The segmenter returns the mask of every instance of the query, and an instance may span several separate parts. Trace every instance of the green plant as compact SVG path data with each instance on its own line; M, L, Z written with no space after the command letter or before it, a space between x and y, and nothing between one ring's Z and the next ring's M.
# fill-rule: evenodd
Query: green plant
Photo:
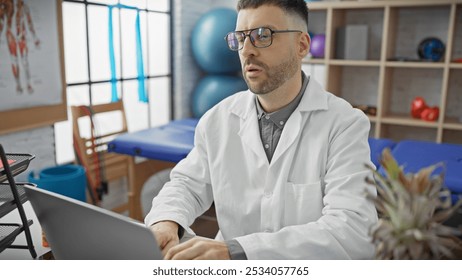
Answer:
M450 193L443 185L443 174L431 176L432 172L442 164L433 165L422 169L415 174L405 174L391 154L390 149L385 149L382 155L381 162L386 174L382 175L373 168L369 167L374 173L374 180L367 177L366 182L376 185L377 195L368 193L368 198L374 201L379 215L379 221L371 230L372 241L376 247L376 259L449 259L458 258L457 253L462 250L462 241L456 236L462 236L462 228L454 228L441 224L451 217L462 204L462 199L452 206Z

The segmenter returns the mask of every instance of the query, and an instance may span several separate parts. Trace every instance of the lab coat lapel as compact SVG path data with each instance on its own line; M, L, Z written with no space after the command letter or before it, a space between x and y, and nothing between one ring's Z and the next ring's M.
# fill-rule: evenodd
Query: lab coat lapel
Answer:
M300 133L311 113L317 110L327 110L327 96L321 85L313 79L311 79L298 106L289 118L283 130L271 162L273 164L286 153L289 148L299 137Z
M230 109L231 113L237 115L240 119L240 126L238 134L241 138L243 145L247 147L256 154L258 158L266 159L265 153L262 146L259 129L256 110L255 103L255 95L249 91L247 91L242 98L231 105Z
M287 150L295 141L298 137L305 118L304 119L305 113L302 117L301 111L295 110L292 114L286 124L282 132L280 139L273 156L271 163L275 163L281 156L285 154Z
M253 114L249 114L247 118L241 120L241 124L240 129L238 134L241 138L243 143L248 147L259 157L261 157L266 160L265 152L264 152L259 131L258 121L257 118L257 113Z

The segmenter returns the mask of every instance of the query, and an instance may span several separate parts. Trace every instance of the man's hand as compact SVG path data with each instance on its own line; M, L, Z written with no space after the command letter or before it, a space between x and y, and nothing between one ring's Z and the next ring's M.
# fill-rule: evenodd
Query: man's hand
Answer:
M179 244L179 240L178 231L179 225L172 221L160 221L150 226L150 229L153 233L159 246L162 252L165 258L167 251L174 246Z
M223 242L205 238L196 237L181 244L175 246L170 249L165 256L165 259L170 260L209 260L213 259L218 260L229 260L230 258L229 251L227 245Z

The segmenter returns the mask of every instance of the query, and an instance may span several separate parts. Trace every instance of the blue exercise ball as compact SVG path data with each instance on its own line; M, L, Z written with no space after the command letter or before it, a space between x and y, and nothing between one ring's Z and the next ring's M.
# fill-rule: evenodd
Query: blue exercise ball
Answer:
M208 73L215 74L221 74L234 73L240 71L241 68L238 53L239 52L230 51L224 38L227 33L235 30L235 28L237 17L237 12L232 9L224 8L219 8L210 11L203 15L194 26L191 37L191 45L194 58L202 70Z
M439 39L437 38L431 37L425 39L419 43L418 50L418 54L421 59L431 60L432 61L436 62L442 60L445 52L445 46L443 42Z
M195 118L199 118L208 110L225 98L237 92L245 90L248 88L246 84L242 77L223 75L208 75L201 79L197 85L193 93L192 100L192 113Z

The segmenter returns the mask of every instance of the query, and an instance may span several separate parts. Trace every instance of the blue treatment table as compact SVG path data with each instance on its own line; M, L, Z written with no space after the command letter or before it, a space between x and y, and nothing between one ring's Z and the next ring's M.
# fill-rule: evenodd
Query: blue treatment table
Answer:
M181 160L186 157L193 147L194 143L194 133L198 120L196 119L183 119L174 121L162 126L147 129L131 133L123 134L117 137L112 141L108 143L108 151L113 152L152 159L177 163Z
M129 173L128 177L130 190L129 195L129 199L133 208L130 211L135 219L142 221L143 217L140 198L142 189L145 183L150 177L158 172L167 168L171 168L177 163L187 156L192 149L194 144L194 136L195 128L198 122L198 119L183 119L170 122L165 125L146 129L136 132L121 134L108 143L108 151L131 156L138 156L150 159L143 161L135 161L133 157L129 162Z
M389 139L381 138L369 138L368 141L370 148L371 155L371 160L378 169L380 164L379 159L381 158L382 152L385 148L389 148L390 150L394 150L393 149L396 144L395 142Z
M445 165L445 185L453 194L462 194L462 145L450 144L444 143L440 144L432 142L416 141L405 140L398 142L392 152L399 165L403 165L405 173L411 172L415 173L422 168L441 162ZM443 168L437 168L434 172L434 174L438 174L444 170Z

